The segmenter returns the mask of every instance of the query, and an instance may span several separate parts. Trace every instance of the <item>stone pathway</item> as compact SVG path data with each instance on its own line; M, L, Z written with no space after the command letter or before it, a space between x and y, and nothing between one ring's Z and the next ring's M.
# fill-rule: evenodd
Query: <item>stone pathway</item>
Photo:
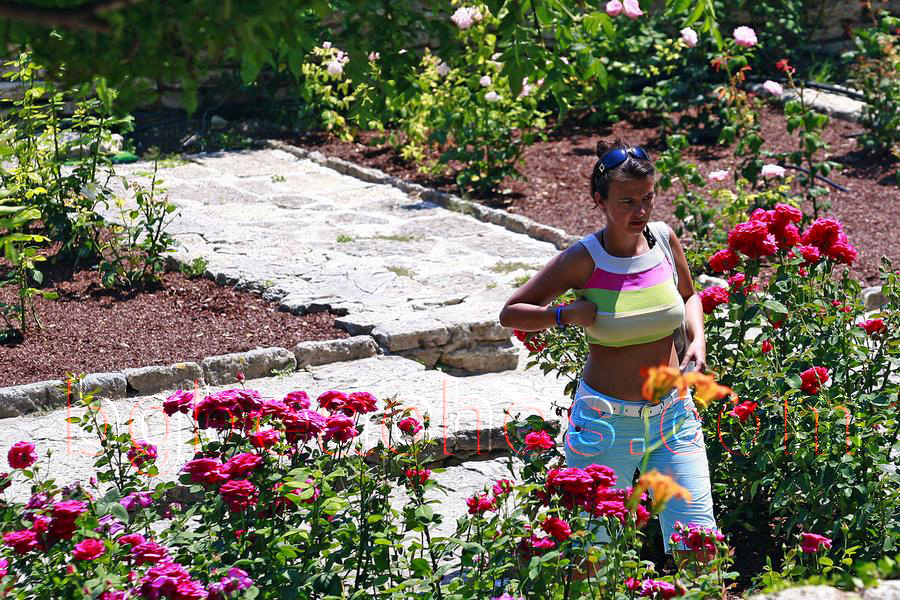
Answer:
M343 315L338 324L354 335L371 334L384 350L415 358L432 367L439 361L451 367L478 372L515 368L517 358L508 341L510 332L497 324L498 313L518 277L537 270L559 251L551 245L411 197L389 185L368 183L276 149L197 155L186 164L159 170L170 198L180 209L169 230L184 248L177 255L178 260L207 259L209 274L221 283L262 292L265 297L298 314L327 310ZM117 168L117 174L133 175L148 171L146 162Z

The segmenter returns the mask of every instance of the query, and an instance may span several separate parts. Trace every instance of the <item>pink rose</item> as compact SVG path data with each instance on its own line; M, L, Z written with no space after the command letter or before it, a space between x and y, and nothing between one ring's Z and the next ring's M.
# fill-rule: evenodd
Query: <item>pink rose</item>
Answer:
M640 8L638 0L624 0L623 6L625 15L631 19L636 19L645 14Z
M695 47L698 42L698 35L696 31L689 27L685 27L680 32L681 36L681 40L689 47Z
M462 30L469 28L477 21L481 19L480 11L473 7L459 7L450 18L453 23Z
M606 10L607 14L613 17L617 16L623 12L624 8L622 2L619 0L610 0L606 5Z
M826 536L810 533L801 533L801 550L805 553L815 553L822 547L825 549L830 549L832 545L832 540Z
M785 174L785 169L779 165L771 164L767 164L762 167L761 173L764 177L768 178L775 177L783 178Z
M711 181L720 182L725 181L729 173L729 170L717 170L709 173L707 178Z
M744 47L751 47L757 43L757 38L753 29L746 26L741 26L736 28L733 32L734 39L737 44Z

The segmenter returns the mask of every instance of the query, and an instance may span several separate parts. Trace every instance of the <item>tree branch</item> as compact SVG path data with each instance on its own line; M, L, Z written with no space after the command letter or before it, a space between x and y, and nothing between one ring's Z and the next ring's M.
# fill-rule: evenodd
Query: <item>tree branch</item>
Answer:
M103 14L120 10L138 3L143 0L108 0L80 6L65 8L31 6L16 2L0 2L0 18L17 21L49 27L63 27L71 29L91 31L102 33L107 33L111 30L108 22L103 18Z

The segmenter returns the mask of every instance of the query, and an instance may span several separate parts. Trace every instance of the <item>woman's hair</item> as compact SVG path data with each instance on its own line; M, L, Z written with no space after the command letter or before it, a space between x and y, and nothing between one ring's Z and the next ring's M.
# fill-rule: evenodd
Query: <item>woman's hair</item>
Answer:
M610 151L617 148L627 149L633 146L619 137L611 141L603 140L597 142L596 151L598 159L594 166L590 181L591 198L595 201L595 207L600 206L594 194L599 193L603 200L607 198L611 181L622 181L640 179L650 176L655 178L656 170L651 160L640 159L629 155L624 162L612 169L606 169L601 175L599 169L602 158Z

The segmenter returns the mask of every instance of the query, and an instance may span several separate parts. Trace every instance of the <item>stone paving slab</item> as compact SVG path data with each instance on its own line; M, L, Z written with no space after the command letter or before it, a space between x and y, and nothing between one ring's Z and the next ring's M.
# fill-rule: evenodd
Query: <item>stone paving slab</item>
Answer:
M290 391L305 390L313 398L330 389L345 391L369 391L381 400L396 395L402 407L414 408L414 414L431 416L430 436L440 440L433 459L453 458L462 460L494 456L510 449L502 432L505 420L504 410L526 414L541 414L549 420L556 418L551 409L551 402L563 400L563 382L543 375L535 369L457 377L435 370L427 370L417 362L395 356L377 356L372 358L305 368L286 376L262 378L247 382L247 387L258 390L264 397L281 398ZM0 438L0 452L4 452L17 441L30 440L36 444L42 471L62 484L77 480L86 481L93 472L93 456L101 449L96 434L84 434L77 425L66 422L68 416L84 414L78 407L6 419ZM126 432L126 421L134 419L129 432L135 439L148 441L158 446L160 478L167 481L176 479L178 469L193 456L192 437L188 418L180 413L168 418L161 410L166 393L118 400L100 400L104 420ZM361 439L366 450L388 435L377 412L365 419ZM19 482L6 492L8 498L21 501L26 498L26 491ZM200 389L203 394L233 387L219 386ZM52 460L46 461L47 450L52 452ZM393 440L400 437L395 430Z

